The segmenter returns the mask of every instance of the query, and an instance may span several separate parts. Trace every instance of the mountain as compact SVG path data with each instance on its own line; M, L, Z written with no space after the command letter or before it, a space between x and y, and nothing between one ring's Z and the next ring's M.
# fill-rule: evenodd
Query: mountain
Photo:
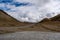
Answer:
M42 21L38 23L34 26L32 27L38 27L39 31L41 26L43 28L45 28L40 30L47 31L51 31L60 32L60 14L59 14L57 15L56 16L49 19L47 18L43 19Z
M58 15L52 18L51 17L51 21L60 21L60 14L58 14Z
M2 26L3 27L7 27L14 26L12 27L19 26L23 26L31 24L29 23L24 23L20 22L12 17L2 10L0 10L0 28Z
M46 18L41 21L41 22L33 24L34 23L21 22L15 19L2 10L0 10L0 33L6 33L10 32L23 31L43 31L47 32L45 31L54 32L60 32L60 15L58 15L52 18L48 19Z
M49 19L46 18L44 19L40 22L35 24L29 28L25 28L23 29L22 27L23 31L43 31L47 32L45 31L52 32L60 32L60 15L58 15Z

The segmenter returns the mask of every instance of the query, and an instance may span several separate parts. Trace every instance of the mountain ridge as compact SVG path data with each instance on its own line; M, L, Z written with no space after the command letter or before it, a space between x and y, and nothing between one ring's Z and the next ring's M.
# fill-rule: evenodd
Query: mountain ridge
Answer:
M36 23L32 24L34 23L21 22L20 22L6 14L7 13L1 10L0 13L0 33L6 33L10 32L23 31L43 31L47 32L45 31L54 32L60 32L60 14L56 16L49 19L47 18L44 19L40 22ZM21 27L23 28L20 28Z
M16 24L17 24L18 27L20 25L20 26L23 26L25 24L26 25L26 24L31 24L31 23L24 22L24 23L17 20L6 13L6 12L3 11L3 10L0 10L0 22L2 22L4 24L3 21L6 21L6 26L8 23L11 24L12 23L12 27L13 25L16 26ZM17 23L15 24L15 23ZM15 25L14 24L15 24ZM23 24L23 25L22 24ZM1 26L1 25L0 26ZM3 25L2 25L3 26Z

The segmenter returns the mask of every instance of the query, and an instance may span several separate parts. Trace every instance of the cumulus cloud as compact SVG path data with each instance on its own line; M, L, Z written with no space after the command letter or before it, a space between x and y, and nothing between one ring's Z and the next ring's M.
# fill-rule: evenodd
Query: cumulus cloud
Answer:
M30 22L35 23L39 22L45 18L50 18L55 16L60 13L60 1L58 0L1 0L0 3L0 9L5 11L6 13L7 11L7 14L13 17L19 21L24 22Z

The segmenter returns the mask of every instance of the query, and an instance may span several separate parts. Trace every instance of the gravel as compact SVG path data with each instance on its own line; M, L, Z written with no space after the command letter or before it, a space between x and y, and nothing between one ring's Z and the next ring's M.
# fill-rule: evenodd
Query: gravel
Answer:
M45 32L33 31L25 31L21 32L12 33L4 34L0 34L0 40L60 40L60 33L52 32Z

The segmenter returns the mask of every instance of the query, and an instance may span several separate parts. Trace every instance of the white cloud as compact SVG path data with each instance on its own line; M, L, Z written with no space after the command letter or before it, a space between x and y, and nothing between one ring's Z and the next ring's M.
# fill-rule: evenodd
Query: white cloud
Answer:
M9 4L5 6L8 8L9 8L11 9L6 11L7 13L8 14L18 20L22 22L30 22L35 23L39 22L45 18L50 18L56 16L59 12L60 14L60 2L55 0L14 0L14 2L25 2L32 3L32 5L30 6L20 6L16 7L15 5L11 5ZM0 7L4 7L5 4L0 4L1 5L3 6L0 6Z

